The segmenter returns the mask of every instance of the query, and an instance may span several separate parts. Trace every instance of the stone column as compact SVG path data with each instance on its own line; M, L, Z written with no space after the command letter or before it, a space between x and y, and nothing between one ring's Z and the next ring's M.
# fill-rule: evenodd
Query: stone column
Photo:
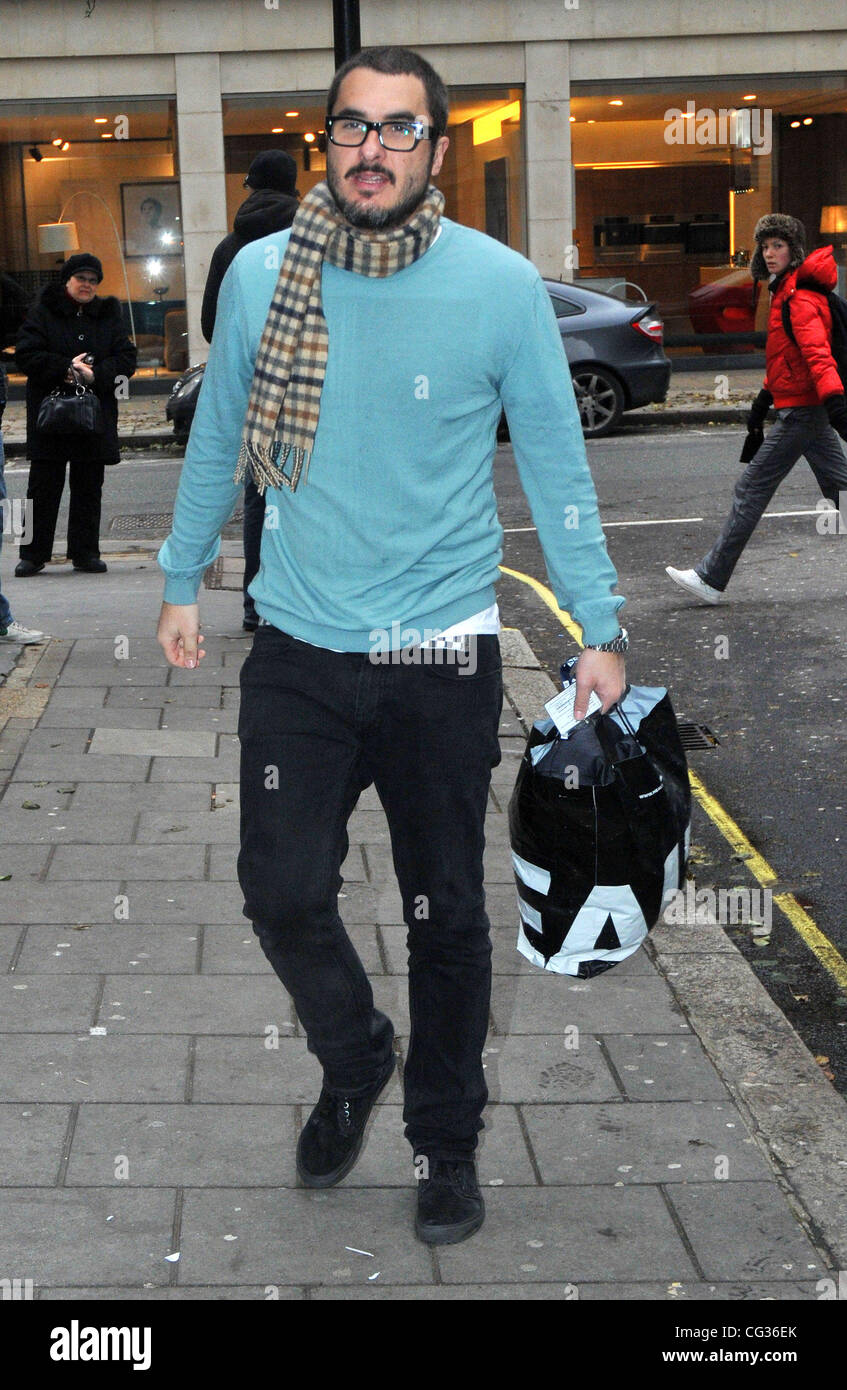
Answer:
M556 279L573 277L573 226L571 144L569 119L570 81L569 43L565 41L528 42L525 47L525 105L528 255L543 276Z
M200 328L200 312L210 259L217 244L227 234L225 181L219 55L215 54L175 54L177 121L188 328L189 363L203 362L209 350Z

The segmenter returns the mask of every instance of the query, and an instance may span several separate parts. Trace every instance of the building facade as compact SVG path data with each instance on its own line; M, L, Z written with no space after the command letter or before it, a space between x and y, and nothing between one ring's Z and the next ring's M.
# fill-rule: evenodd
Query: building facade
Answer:
M596 279L604 287L628 282L659 304L671 332L745 332L753 328L747 271L755 220L768 209L788 210L806 223L810 246L830 241L841 259L847 228L847 12L841 0L725 0L717 7L690 0L451 0L361 0L362 44L400 43L416 48L436 66L451 90L450 149L440 178L449 216L497 236L531 258L547 277ZM104 261L104 290L126 302L144 370L171 373L206 355L198 315L209 260L245 195L243 180L251 160L262 148L285 147L297 160L301 194L324 176L324 96L333 68L332 0L0 0L0 264L5 342L9 341L17 299L32 295L76 244ZM714 323L696 318L691 294L716 280L732 289Z

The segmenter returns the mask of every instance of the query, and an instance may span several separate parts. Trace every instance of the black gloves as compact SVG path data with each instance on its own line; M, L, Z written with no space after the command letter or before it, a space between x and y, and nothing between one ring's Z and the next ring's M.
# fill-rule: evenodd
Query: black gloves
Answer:
M740 456L740 463L748 463L755 455L763 443L764 439L764 432L761 427L756 429L749 429L744 442Z
M748 433L761 432L769 410L773 402L772 394L764 387L759 392L753 402L746 420L746 426Z
M847 409L844 393L836 393L827 397L823 402L828 414L830 423L843 439L847 440Z

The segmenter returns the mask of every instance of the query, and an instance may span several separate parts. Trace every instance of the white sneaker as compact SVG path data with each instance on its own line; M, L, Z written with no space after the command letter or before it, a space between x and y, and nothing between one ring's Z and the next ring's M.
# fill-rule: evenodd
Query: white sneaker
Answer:
M702 601L713 605L719 603L724 599L722 592L709 585L698 575L694 569L679 570L667 565L666 572L676 584Z
M47 634L37 630L29 630L16 621L12 621L4 628L0 626L0 642L12 642L21 645L28 645L38 643L47 640Z

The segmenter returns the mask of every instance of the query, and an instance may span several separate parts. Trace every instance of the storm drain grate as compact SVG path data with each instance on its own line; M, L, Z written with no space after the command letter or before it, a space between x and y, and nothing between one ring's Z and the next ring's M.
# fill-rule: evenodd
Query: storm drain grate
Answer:
M709 749L719 746L719 739L707 726L690 722L677 721L677 727L683 747L686 751L704 749Z
M174 515L169 512L126 514L113 516L109 524L110 533L121 536L160 535L166 536L171 530ZM236 510L226 527L241 526L243 519L243 510Z

